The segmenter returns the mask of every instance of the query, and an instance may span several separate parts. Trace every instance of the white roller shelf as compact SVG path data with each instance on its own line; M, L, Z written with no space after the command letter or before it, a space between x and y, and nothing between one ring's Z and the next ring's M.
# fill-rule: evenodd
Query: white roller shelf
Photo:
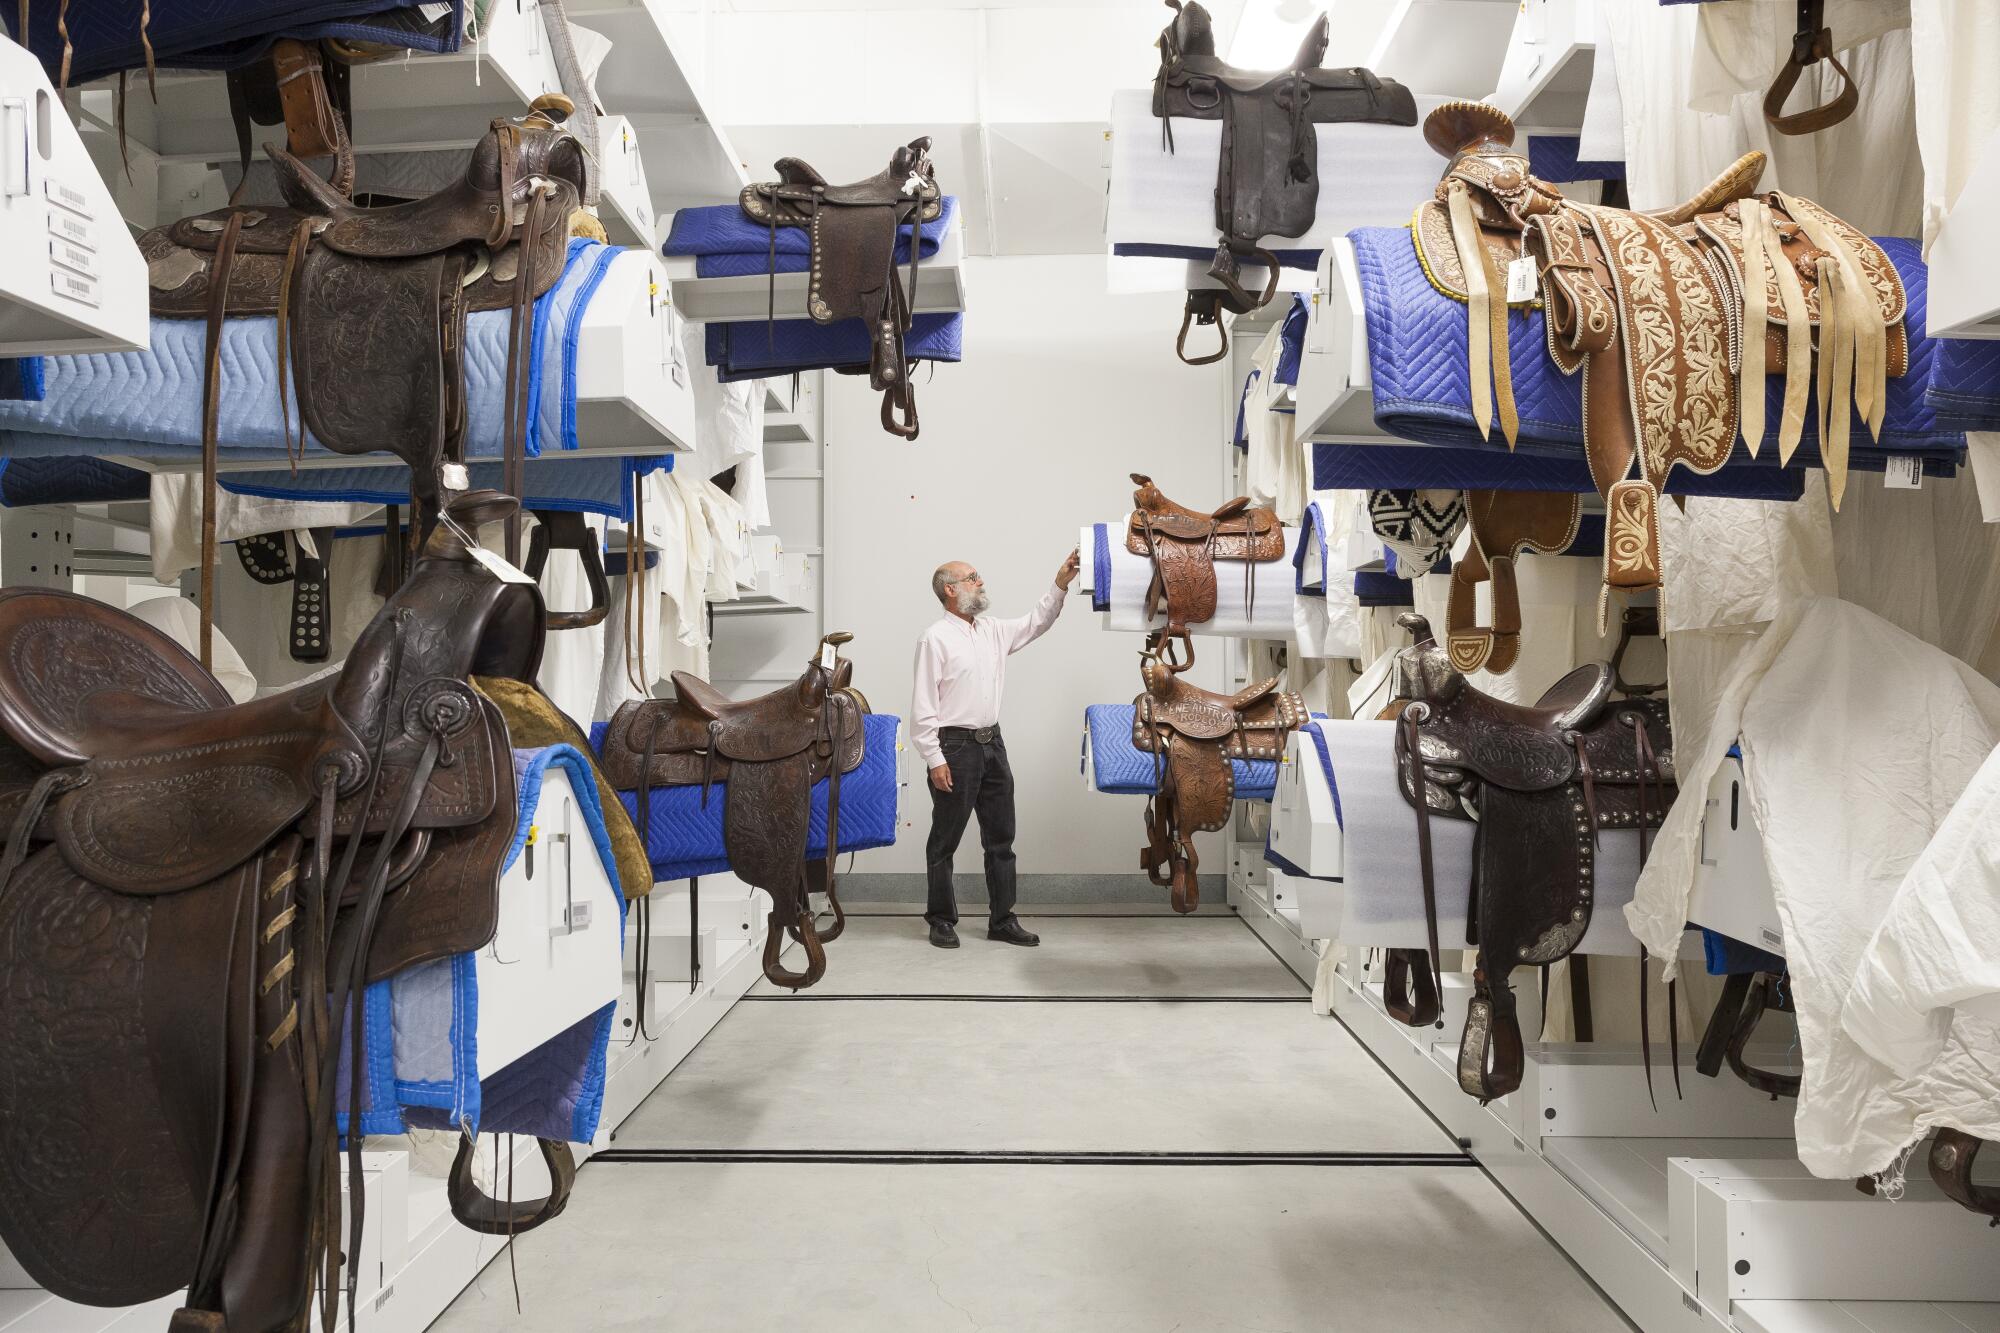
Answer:
M1521 0L1491 102L1525 131L1565 131L1573 133L1581 127L1595 62L1594 15L1595 0Z
M1296 408L1296 434L1305 439L1350 443L1387 443L1393 438L1375 426L1365 310L1353 245L1344 237L1334 239L1322 255L1311 300L1305 346L1300 360Z
M1937 234L1930 251L1930 291L1926 313L1928 334L1933 337L2000 339L2000 257L1991 246L1991 221L2000 205L2000 131L1987 140L1974 169Z
M110 191L37 61L26 50L0 37L0 245L11 259L0 266L0 356L121 351L144 346L148 337L146 267Z
M1482 100L1494 90L1517 10L1518 0L1399 0L1366 65L1376 73L1397 79L1417 95Z

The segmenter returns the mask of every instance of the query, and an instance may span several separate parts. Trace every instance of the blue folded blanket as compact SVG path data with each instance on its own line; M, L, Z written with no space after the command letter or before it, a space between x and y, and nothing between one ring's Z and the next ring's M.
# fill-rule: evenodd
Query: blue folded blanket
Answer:
M369 987L364 998L365 1056L361 1126L363 1134L398 1134L411 1127L453 1129L466 1124L477 1132L514 1133L586 1143L594 1137L602 1107L614 1003L584 1017L542 1045L483 1080L479 1079L476 1043L480 996L475 954L461 954L416 966ZM520 805L515 836L504 865L509 868L519 858L541 797L543 772L554 767L566 772L589 836L619 897L621 939L625 899L590 764L573 746L513 751ZM341 1041L340 1127L346 1133L349 1089L347 1041Z
M776 264L772 267L773 230L750 219L736 203L677 210L662 248L669 257L696 257L698 278L762 275L772 272L805 272L809 265L810 237L805 228L784 226L775 230ZM939 218L921 225L920 261L934 256L956 219L957 197L945 195ZM903 266L909 263L909 225L901 228L894 261Z
M1568 458L1524 451L1513 454L1484 446L1394 442L1361 444L1316 440L1312 442L1312 473L1314 490L1427 487L1464 489L1593 492L1597 489L1579 445ZM1668 493L1789 501L1802 495L1804 474L1799 469L1727 466L1706 477L1678 467L1669 475Z
M1490 440L1481 440L1471 413L1465 307L1436 291L1425 276L1407 228L1364 228L1351 232L1365 305L1376 425L1405 439L1509 455L1497 429ZM1927 461L1927 470L1948 475L1963 456L1963 433L1940 423L1925 394L1933 386L1938 342L1923 335L1927 271L1914 241L1889 237L1879 241L1901 275L1908 297L1909 371L1888 383L1888 407L1879 443L1856 417L1853 425L1850 467L1879 471L1889 455L1914 455ZM1509 349L1522 432L1511 462L1535 454L1582 462L1582 378L1562 374L1546 353L1544 318L1539 310L1515 310L1509 316ZM1741 444L1719 476L1741 469L1777 467L1776 434L1782 415L1782 375L1767 381L1769 435L1755 460ZM1816 418L1809 409L1804 439L1792 459L1793 467L1819 467ZM1455 482L1414 478L1396 484L1446 485ZM1692 482L1668 487L1690 493L1735 493L1694 490ZM1962 392L1975 386L1949 382L1945 389Z
M1086 706L1085 716L1092 785L1099 791L1112 794L1149 795L1154 794L1158 757L1138 750L1132 742L1135 708L1129 703ZM1275 792L1278 765L1275 760L1232 760L1236 798L1269 802Z
M705 331L707 360L724 382L758 378L772 378L818 369L867 366L871 351L871 335L863 320L849 318L827 326L806 320L707 323ZM905 351L910 361L959 362L963 354L963 313L918 314L906 336Z
M593 457L575 460L529 459L523 468L523 507L530 510L571 511L630 519L632 478L674 468L674 455L654 457ZM392 505L408 503L410 475L408 467L371 467L304 469L295 474L275 469L220 474L219 485L232 493L271 499L324 501ZM469 468L472 488L503 489L500 463L478 463ZM40 463L68 469L93 460L20 460L0 476L0 502L16 503L5 499L8 477L13 469Z
M41 402L0 401L0 456L122 455L186 460L200 445L206 330L201 320L153 319L147 351L44 357L45 392ZM583 314L619 249L579 238L569 242L566 268L557 285L536 302L530 355L527 453L576 449L576 359ZM219 437L225 464L233 459L283 459L286 441L278 408L276 322L273 318L228 319L222 332ZM467 320L463 361L468 388L466 448L469 457L500 457L504 448L504 386L510 313L502 310L474 313ZM308 434L308 453L329 453ZM297 403L288 404L297 431Z
M13 507L37 505L99 503L148 499L150 492L150 477L145 471L94 458L37 458L11 459L0 457L0 506Z
M653 788L651 794L649 826L642 831L656 881L672 881L729 870L722 829L726 784L720 782L704 804L700 787ZM896 736L898 717L871 713L864 718L864 761L853 771L843 775L841 786L840 853L894 845L897 819ZM811 858L825 855L828 779L814 785L807 854ZM592 745L600 750L608 724L598 722L591 727ZM636 792L619 792L628 812L637 819Z
M39 400L44 394L43 362L40 356L17 358L0 358L0 399Z
M144 0L95 0L90 4L63 4L61 0L28 0L30 49L55 79L65 54L59 19L68 30L72 86L112 74L146 68L148 40L159 68L232 69L259 59L278 38L332 39L430 52L458 51L463 37L463 0L420 6L404 0L206 0L202 3L155 3L148 8ZM0 18L10 29L18 21L11 3Z

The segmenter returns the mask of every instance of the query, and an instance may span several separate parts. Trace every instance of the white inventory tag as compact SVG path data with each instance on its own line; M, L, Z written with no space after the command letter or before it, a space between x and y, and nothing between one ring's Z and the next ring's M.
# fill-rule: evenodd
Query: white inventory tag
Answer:
M1506 300L1510 305L1533 300L1538 293L1538 272L1533 256L1524 253L1508 265L1506 285Z
M823 670L830 672L834 670L836 665L838 652L837 647L829 642L822 642L820 657L820 665Z
M417 6L419 12L426 23L435 23L452 12L453 5L446 3L425 3Z
M1884 474L1885 489L1921 489L1923 475L1921 458L1907 456L1895 456L1887 459Z
M469 552L476 562L484 567L502 582L535 586L535 580L503 558L477 545L468 545Z

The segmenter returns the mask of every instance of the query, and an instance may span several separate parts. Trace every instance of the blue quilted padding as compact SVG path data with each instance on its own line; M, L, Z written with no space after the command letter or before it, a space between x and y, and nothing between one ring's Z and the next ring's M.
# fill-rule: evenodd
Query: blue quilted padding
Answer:
M64 4L62 0L29 0L29 47L55 81L63 59L64 44L57 25L60 17L67 29L71 51L70 85L146 66L145 40L150 40L158 67L228 69L254 62L280 37L367 42L426 52L456 51L463 36L463 0L451 0L448 14L428 23L409 0L184 0L152 4L142 33L145 0L94 0L87 4ZM8 4L0 18L11 32L17 21L15 4Z
M0 459L0 505L11 507L51 504L75 504L148 499L150 491L149 475L138 469L95 458L48 459Z
M1572 135L1530 135L1527 141L1530 171L1533 176L1548 182L1582 182L1626 179L1624 161L1595 161L1579 159L1580 137Z
M1355 571L1353 578L1354 592L1363 607L1414 607L1413 589L1410 581L1386 570L1364 570Z
M186 460L200 445L206 330L202 320L153 319L147 351L45 357L47 390L41 402L0 402L0 456L128 455ZM576 351L583 314L619 249L578 238L570 242L564 276L535 305L529 384L528 455L576 448ZM285 456L284 429L278 412L276 319L270 317L229 319L223 328L218 433L224 463ZM471 314L466 323L463 357L467 392L467 455L497 459L503 451L505 380L510 312L499 310ZM328 451L308 434L307 451L325 456ZM289 405L296 432L296 400Z
M1516 455L1479 445L1411 444L1350 444L1316 440L1312 444L1313 490L1426 487L1468 489L1594 492L1596 488L1579 448L1566 458L1524 451ZM1803 492L1803 475L1799 470L1768 467L1725 467L1707 478L1678 467L1671 473L1667 488L1669 493L1792 501ZM1951 476L1950 464L1926 462L1926 472Z
M1465 307L1436 292L1421 269L1408 228L1363 228L1349 234L1355 248L1367 324L1376 424L1393 435L1422 442L1507 452L1504 439L1480 440L1470 408ZM1880 471L1888 454L1914 454L1949 466L1963 458L1962 433L1942 427L1925 399L1938 343L1922 335L1927 272L1914 241L1887 237L1880 242L1901 275L1909 298L1910 364L1907 375L1888 381L1888 406L1880 443L1855 419L1849 466ZM1537 310L1515 310L1509 316L1509 350L1522 431L1514 457L1538 453L1580 461L1582 439L1581 375L1564 376L1546 354L1543 315ZM1782 375L1767 380L1770 431L1756 460L1738 442L1736 454L1724 468L1777 466L1776 432L1782 417ZM1819 467L1816 419L1809 407L1804 438L1792 459L1793 467ZM1397 482L1442 486L1441 480Z
M1983 340L1940 338L1926 397L1941 426L1956 430L2000 430L2000 340Z
M698 278L763 275L771 272L772 229L751 220L737 203L677 210L662 248L667 257L696 257ZM809 266L810 236L804 228L785 226L775 229L776 272L805 272ZM922 224L921 260L932 257L955 222L957 196L945 195L938 219ZM909 263L909 226L901 227L894 260L901 266Z
M1135 707L1130 703L1087 705L1085 718L1092 766L1092 784L1098 791L1113 794L1148 795L1154 794L1157 756L1139 751L1132 743ZM1278 763L1273 760L1246 761L1232 760L1236 798L1269 802L1275 791Z
M868 366L871 349L870 336L864 320L848 319L824 326L808 319L778 321L775 325L759 321L706 324L706 359L723 381L776 377L815 369ZM963 353L963 313L917 314L906 337L906 354L911 361L959 362Z
M643 832L656 881L671 881L729 870L721 829L727 783L717 783L704 810L700 787L654 788L651 793L650 825ZM840 852L861 851L895 844L898 802L895 743L898 717L871 713L864 718L865 745L863 762L852 772L842 775L841 793ZM808 833L807 857L824 856L826 843L826 809L829 781L824 779L813 788L813 804ZM598 722L591 727L591 744L600 750L608 724ZM636 792L620 792L620 798L636 821Z
M1309 308L1305 296L1295 293L1280 332L1281 343L1279 357L1273 372L1273 381L1278 384L1296 387L1309 315Z
M620 519L630 519L633 477L673 469L673 455L654 457L590 457L570 460L532 459L524 460L522 502L525 509L592 513ZM219 485L231 493L272 499L329 501L388 505L408 503L411 473L406 466L305 469L293 474L275 469L220 474ZM475 463L468 468L472 489L505 489L500 463ZM36 464L65 469L95 460L16 460L13 468ZM11 468L0 476L0 503L26 503L4 499ZM144 473L141 477L139 498L145 498Z

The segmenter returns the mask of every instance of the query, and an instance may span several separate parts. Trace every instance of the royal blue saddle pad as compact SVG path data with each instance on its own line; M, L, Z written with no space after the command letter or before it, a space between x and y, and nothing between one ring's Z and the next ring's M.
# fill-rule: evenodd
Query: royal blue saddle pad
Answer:
M1536 455L1580 464L1583 459L1582 378L1562 374L1547 355L1545 325L1540 310L1514 310L1509 316L1509 350L1522 432L1512 456L1498 433L1483 441L1472 418L1467 360L1466 309L1431 287L1418 260L1408 228L1363 228L1351 233L1364 301L1376 425L1395 436L1427 444L1494 453L1515 466ZM1853 424L1850 467L1880 471L1889 456L1915 456L1925 461L1927 472L1950 475L1964 455L1963 432L1941 423L1926 398L1938 369L1939 342L1923 335L1927 271L1915 241L1891 238L1879 241L1900 274L1908 296L1909 370L1889 383L1886 418L1879 443L1857 418ZM1782 376L1768 379L1770 433L1755 460L1742 445L1717 476L1731 486L1734 472L1777 467L1776 433L1782 417ZM1816 418L1809 406L1804 438L1791 461L1794 468L1819 467ZM1696 494L1737 494L1735 490L1706 490L1677 468L1668 490ZM1983 373L1987 366L1948 362L1945 373ZM1409 478L1393 485L1457 485L1457 480ZM1978 386L1948 382L1946 391L1976 390Z
M155 64L167 68L230 69L258 60L278 38L333 39L427 52L458 50L463 36L463 0L421 5L378 0L151 0L149 14L147 0L69 0L65 11L63 0L29 0L28 46L55 81L62 65L64 42L58 28L59 18L68 31L72 84L146 67L146 41L151 43ZM9 1L0 17L17 41L18 5Z
M1111 794L1150 795L1156 791L1157 755L1137 750L1133 743L1134 704L1087 705L1085 714L1086 740L1092 785L1096 790ZM1276 760L1231 760L1237 799L1269 802L1275 792L1278 764Z

